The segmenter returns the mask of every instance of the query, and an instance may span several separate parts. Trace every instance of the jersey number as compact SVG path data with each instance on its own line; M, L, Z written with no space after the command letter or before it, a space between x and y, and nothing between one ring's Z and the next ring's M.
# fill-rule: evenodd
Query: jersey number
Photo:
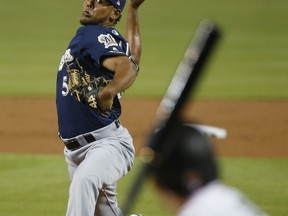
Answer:
M62 90L62 94L63 96L67 96L69 92L68 83L68 81L67 76L65 76L63 77Z

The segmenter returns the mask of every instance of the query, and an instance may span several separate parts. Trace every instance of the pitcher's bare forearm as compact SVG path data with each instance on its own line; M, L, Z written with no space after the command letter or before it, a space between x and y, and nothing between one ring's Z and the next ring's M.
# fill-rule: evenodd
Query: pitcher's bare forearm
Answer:
M104 110L106 110L110 109L113 103L113 99L116 95L116 94L125 90L129 88L133 83L134 82L137 75L137 72L134 66L127 56L118 56L120 57L106 58L103 62L103 66L105 67L114 73L114 76L112 80L105 87L101 88L98 94L98 97Z
M128 41L130 45L130 49L132 56L133 60L136 64L140 64L141 52L142 52L141 41L140 28L138 14L138 9L140 5L145 1L143 0L130 0L128 7L127 21L126 26L126 38Z

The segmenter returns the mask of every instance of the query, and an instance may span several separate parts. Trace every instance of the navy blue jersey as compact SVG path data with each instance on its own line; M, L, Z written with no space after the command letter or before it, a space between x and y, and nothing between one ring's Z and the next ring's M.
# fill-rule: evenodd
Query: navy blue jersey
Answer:
M129 47L127 42L115 29L96 25L86 25L79 28L76 34L70 43L61 60L58 71L57 80L56 98L59 133L62 138L69 138L98 129L107 125L118 119L121 113L121 107L118 96L115 97L112 108L107 114L101 114L92 108L85 104L78 102L74 97L70 95L68 85L69 80L67 72L67 68L72 69L81 67L92 77L98 77L103 76L106 80L113 79L114 73L101 66L101 62L107 57L120 56L126 56L130 57Z

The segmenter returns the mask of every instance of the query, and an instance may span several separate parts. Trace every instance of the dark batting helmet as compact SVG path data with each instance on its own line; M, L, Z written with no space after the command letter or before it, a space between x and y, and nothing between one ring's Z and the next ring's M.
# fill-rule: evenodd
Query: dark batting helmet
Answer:
M213 146L208 136L195 127L179 123L174 125L168 132L166 131L165 135L162 134L162 139L158 140L159 143L152 144L157 148L154 148L155 154L154 160L150 163L151 169L151 174L156 177L157 186L171 190L181 196L187 196L197 188L210 182L218 178L217 166L214 155ZM192 171L198 174L200 181L200 185L198 184L194 186L189 185L185 178L185 174ZM157 133L161 135L161 131Z

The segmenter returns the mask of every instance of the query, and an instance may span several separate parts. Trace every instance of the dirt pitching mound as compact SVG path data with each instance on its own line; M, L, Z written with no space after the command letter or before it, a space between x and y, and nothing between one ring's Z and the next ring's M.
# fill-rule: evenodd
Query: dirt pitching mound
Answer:
M222 156L284 157L288 157L288 132L287 134L288 117L287 113L288 107L288 101L251 101L201 100L192 103L188 103L183 112L183 117L188 120L195 120L202 124L225 128L228 132L228 137L223 140L215 140L216 151ZM21 153L62 154L63 150L63 145L57 135L57 117L55 105L55 100L50 98L41 99L35 98L0 98L1 113L0 135L1 141L0 148L0 152ZM133 137L137 152L145 143L148 135L151 131L153 118L160 101L159 100L125 99L122 100L123 112L121 119L122 124L127 127Z

